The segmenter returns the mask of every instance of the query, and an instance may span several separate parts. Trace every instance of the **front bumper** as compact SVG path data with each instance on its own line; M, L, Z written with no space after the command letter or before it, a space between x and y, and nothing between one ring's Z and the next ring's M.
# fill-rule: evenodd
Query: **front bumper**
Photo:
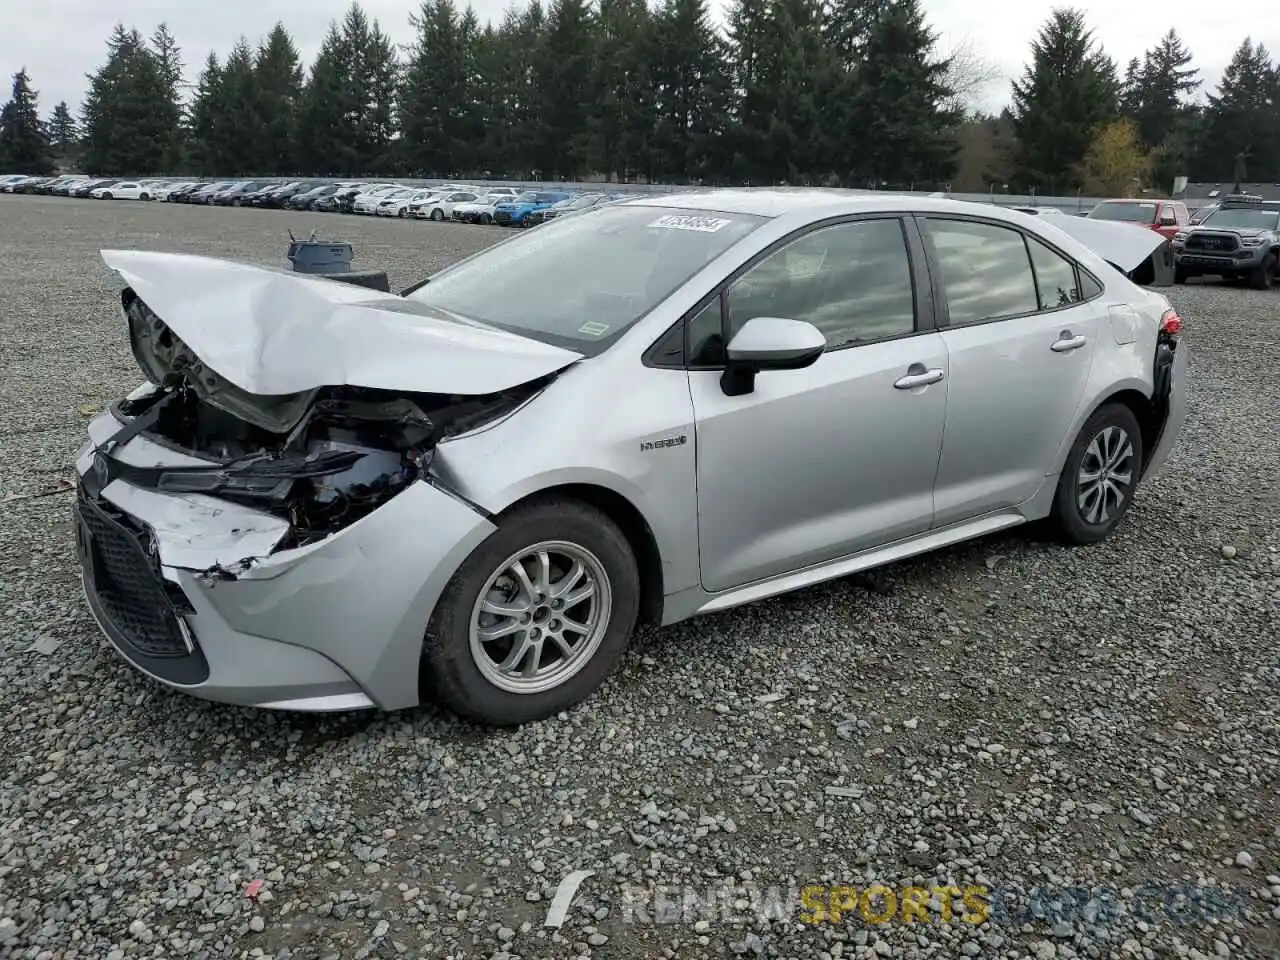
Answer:
M1177 268L1187 272L1205 273L1217 275L1232 275L1250 273L1262 265L1267 255L1266 249L1245 248L1232 252L1220 252L1204 251L1196 249L1188 250L1184 247L1175 248L1175 263Z
M375 706L385 709L409 708L419 702L418 674L423 632L440 593L464 558L496 528L472 507L427 481L420 481L355 523L305 547L273 551L289 529L286 520L206 495L161 493L114 478L101 485L101 447L123 424L109 411L90 423L90 439L76 459L80 485L76 506L77 547L88 605L111 646L133 666L164 684L206 699L266 708L330 710ZM140 436L113 450L111 457L134 466L180 466L200 462Z

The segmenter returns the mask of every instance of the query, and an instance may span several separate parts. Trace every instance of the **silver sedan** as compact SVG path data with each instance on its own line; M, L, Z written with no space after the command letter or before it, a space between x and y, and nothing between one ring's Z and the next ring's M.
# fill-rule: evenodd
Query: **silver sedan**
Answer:
M588 698L617 664L638 621L666 624L807 586L1031 521L1047 521L1069 543L1093 544L1121 524L1140 482L1163 462L1183 422L1187 350L1168 300L1127 278L1165 240L1133 225L1038 217L941 198L743 189L637 199L546 225L469 257L399 295L221 260L133 250L102 254L123 280L122 311L145 384L92 422L78 461L77 538L88 602L111 645L136 668L170 686L210 699L281 709L409 708L432 699L485 724L515 724L546 717Z

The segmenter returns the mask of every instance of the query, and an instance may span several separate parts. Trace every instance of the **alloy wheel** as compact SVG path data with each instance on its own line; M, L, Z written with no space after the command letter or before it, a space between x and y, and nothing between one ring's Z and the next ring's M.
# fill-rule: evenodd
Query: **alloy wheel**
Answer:
M1081 516L1087 523L1095 525L1105 524L1121 512L1133 486L1135 473L1134 446L1127 432L1121 427L1112 425L1106 427L1091 440L1081 460L1077 480L1077 504Z
M579 672L597 651L609 626L613 600L611 583L600 560L585 547L565 541L542 541L509 556L486 581L472 610L469 633L470 652L481 674L496 687L514 694L536 694L555 688Z

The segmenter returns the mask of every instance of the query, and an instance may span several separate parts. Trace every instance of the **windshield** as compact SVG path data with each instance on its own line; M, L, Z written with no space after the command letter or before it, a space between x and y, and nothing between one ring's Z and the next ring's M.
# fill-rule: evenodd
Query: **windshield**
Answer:
M514 203L527 204L537 203L537 194L531 191L520 194L514 198L508 197L503 199Z
M1202 226L1235 229L1275 230L1280 220L1280 211L1275 209L1257 208L1229 208L1215 210L1202 221Z
M600 351L712 260L766 221L757 216L648 206L616 206L603 209L596 215L559 221L489 249L453 267L410 294L410 298L457 315L591 355Z
M1145 224L1155 222L1157 205L1151 202L1105 202L1096 206L1090 211L1088 218L1093 219L1136 222Z

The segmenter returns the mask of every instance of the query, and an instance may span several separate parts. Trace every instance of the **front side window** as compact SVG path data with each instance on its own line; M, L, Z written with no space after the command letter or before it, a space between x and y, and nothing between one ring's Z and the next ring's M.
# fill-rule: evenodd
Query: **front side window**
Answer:
M409 298L466 318L592 355L599 352L709 263L766 221L756 216L644 205L610 207L590 217L566 218L486 250L442 272L411 294Z
M1022 233L1006 227L977 222L928 218L928 229L942 272L951 326L1037 312L1040 308L1035 279Z
M901 222L897 217L840 224L811 231L771 254L740 277L728 289L730 338L751 318L769 316L812 322L825 336L829 348L908 334L915 330L915 309L910 260Z

